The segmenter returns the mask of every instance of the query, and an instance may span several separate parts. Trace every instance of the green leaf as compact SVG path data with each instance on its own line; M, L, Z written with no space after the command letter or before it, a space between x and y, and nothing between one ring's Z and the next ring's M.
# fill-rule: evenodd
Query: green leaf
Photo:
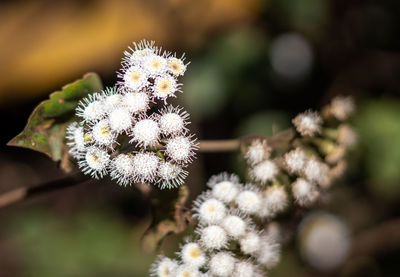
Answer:
M42 102L35 108L31 114L23 131L9 142L7 145L28 148L46 154L55 161L60 162L60 167L66 171L70 171L72 167L69 158L67 146L65 144L65 135L67 126L74 120L75 116L74 111L79 101L89 93L101 91L103 87L99 76L94 73L87 73L83 78L64 86L61 91L57 91L49 95L49 99Z

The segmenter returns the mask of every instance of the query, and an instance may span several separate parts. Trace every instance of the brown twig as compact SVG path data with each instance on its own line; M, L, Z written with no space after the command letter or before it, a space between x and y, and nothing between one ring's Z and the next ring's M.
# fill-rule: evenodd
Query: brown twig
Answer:
M240 139L234 139L230 140L214 140L200 141L199 144L199 152L227 152L239 150L241 143L240 144Z

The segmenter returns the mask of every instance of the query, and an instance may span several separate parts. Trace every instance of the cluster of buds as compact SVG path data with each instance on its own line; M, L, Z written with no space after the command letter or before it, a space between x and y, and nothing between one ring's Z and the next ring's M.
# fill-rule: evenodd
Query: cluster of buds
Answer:
M357 137L355 131L345 122L355 110L354 103L351 97L338 96L327 106L322 110L322 116L317 112L307 111L296 116L292 121L298 134L289 143L286 154L273 150L266 139L254 139L245 150L245 158L249 166L249 176L262 192L265 198L269 199L269 209L264 211L272 218L279 212L284 210L287 205L291 194L298 206L309 206L319 198L320 192L330 187L334 180L342 176L346 168L345 153L355 145Z
M197 144L187 128L189 117L188 113L177 107L167 105L167 98L176 97L175 93L179 91L181 86L178 82L178 77L184 74L187 64L184 63L184 57L179 58L154 46L154 42L141 41L125 52L125 56L122 61L122 68L118 75L120 80L115 87L106 89L101 92L92 94L80 101L76 110L76 114L79 120L71 124L67 129L67 137L70 153L78 162L79 166L85 174L89 174L95 178L101 178L108 174L121 185L126 186L135 183L151 183L156 184L161 188L170 188L182 185L188 173L185 169L194 157ZM157 100L162 100L162 107L149 114L152 105L157 103Z
M266 215L263 211L267 200L261 196L258 188L250 184L240 184L238 176L225 173L211 177L207 184L210 189L202 194L194 201L193 210L193 216L197 219L197 223L194 237L188 240L179 248L178 259L174 260L161 255L151 267L151 276L164 277L174 276L179 277L188 277L213 276L224 277L231 276L235 277L264 276L267 270L273 267L280 261L280 244L276 241L275 236L258 228L255 222L260 219L265 219Z

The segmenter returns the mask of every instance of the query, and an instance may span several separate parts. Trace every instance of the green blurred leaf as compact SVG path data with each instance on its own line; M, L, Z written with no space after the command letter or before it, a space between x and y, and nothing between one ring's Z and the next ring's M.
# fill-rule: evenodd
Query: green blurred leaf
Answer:
M57 91L51 94L48 100L41 102L34 110L31 114L23 131L9 142L7 145L28 148L46 154L55 161L61 161L61 168L66 171L70 171L71 167L69 160L68 150L65 144L65 134L67 126L74 120L74 111L79 101L84 97L90 93L102 90L102 83L98 75L94 73L87 73L83 78L64 86L61 91Z

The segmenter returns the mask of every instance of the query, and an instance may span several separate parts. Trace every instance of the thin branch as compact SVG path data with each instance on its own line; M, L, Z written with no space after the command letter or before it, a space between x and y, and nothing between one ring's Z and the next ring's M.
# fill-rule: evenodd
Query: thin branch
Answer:
M239 139L234 139L230 140L214 140L200 141L199 144L199 152L226 152L235 151L239 150L241 143Z

